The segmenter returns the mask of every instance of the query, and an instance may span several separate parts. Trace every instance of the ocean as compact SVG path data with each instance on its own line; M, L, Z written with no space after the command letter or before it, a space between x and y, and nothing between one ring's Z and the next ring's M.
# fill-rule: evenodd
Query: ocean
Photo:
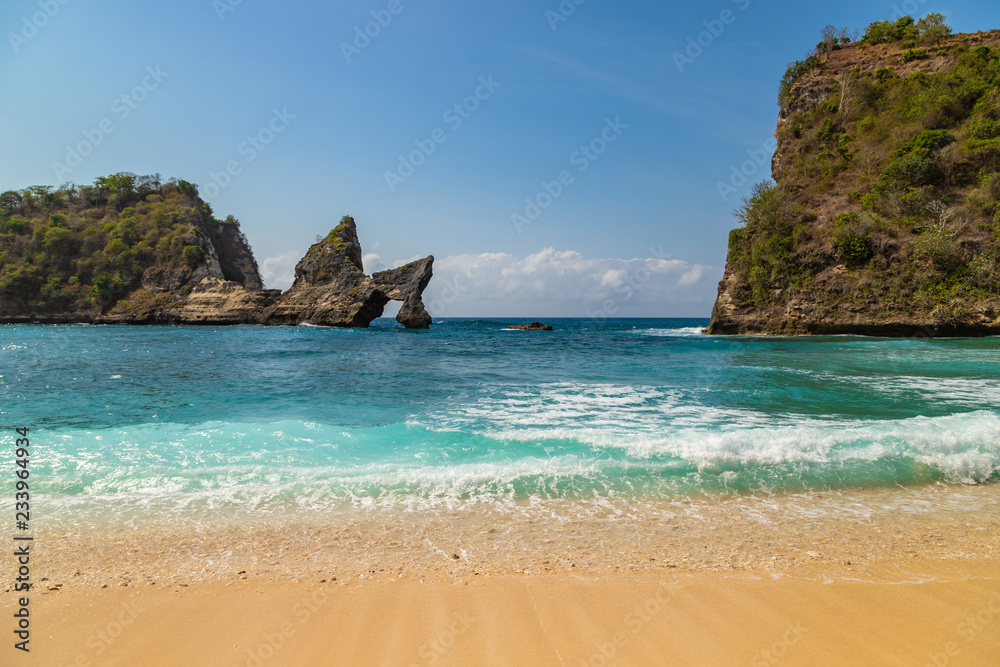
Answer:
M565 500L626 501L936 484L983 484L1000 479L1000 339L928 339L712 337L701 334L707 320L551 320L555 332L504 331L514 319L445 319L428 331L406 331L384 318L367 330L243 327L0 326L0 440L12 458L16 426L31 429L33 506L50 516L111 519L150 516L182 518L227 511L263 516L289 511L387 507L404 510Z

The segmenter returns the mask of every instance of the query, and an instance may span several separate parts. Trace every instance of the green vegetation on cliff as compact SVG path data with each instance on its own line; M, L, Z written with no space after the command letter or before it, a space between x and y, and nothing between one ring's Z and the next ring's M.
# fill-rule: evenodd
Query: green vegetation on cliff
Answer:
M0 194L0 316L25 316L61 313L100 313L109 311L124 297L146 286L139 298L151 298L154 293L164 303L191 290L197 269L216 246L228 224L238 236L238 222L231 217L224 221L216 220L210 206L199 198L196 186L182 180L161 181L159 177L121 173L97 179L92 185L56 188L40 186ZM222 257L221 268L226 277L241 277Z
M940 46L942 41L951 36L952 32L946 22L946 17L938 13L932 13L916 22L910 15L902 17L893 22L885 20L870 24L861 39L859 46L862 50L872 45L900 42L905 50L903 54L904 62L926 57L926 50L915 48L918 44ZM781 81L779 88L779 104L785 103L792 88L799 78L822 64L826 56L833 52L858 41L859 31L852 33L847 29L839 29L829 24L821 31L822 39L812 51L802 60L791 63Z
M820 50L790 67L781 88L781 112L773 182L759 183L736 214L744 226L731 233L727 270L711 327L720 332L759 331L798 333L852 330L852 322L876 326L878 321L912 322L972 333L998 318L1000 302L1000 32L952 36L942 16L932 15L916 23L910 18L870 25L862 42L837 41L835 49ZM916 57L912 54L917 43L942 48Z

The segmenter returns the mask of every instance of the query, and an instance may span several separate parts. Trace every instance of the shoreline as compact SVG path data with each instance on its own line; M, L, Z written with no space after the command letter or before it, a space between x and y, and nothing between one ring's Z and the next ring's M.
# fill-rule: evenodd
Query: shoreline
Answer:
M398 508L347 508L317 512L291 509L260 516L247 512L177 514L98 520L92 513L54 521L42 515L36 520L38 547L46 549L45 576L50 585L66 589L262 579L270 581L380 579L405 577L448 582L456 578L556 573L600 576L613 573L768 572L807 565L856 568L911 559L952 560L1000 558L1000 483L967 486L938 483L913 487L890 487L763 496L645 500L532 501L525 504L475 503L409 511Z
M931 665L988 664L1000 651L1000 485L938 485L754 497L603 502L550 501L517 506L468 506L416 512L364 509L253 518L249 513L198 520L163 517L114 523L37 521L32 592L32 653L27 657L7 646L0 647L0 662L12 665L273 665L558 665L564 667L623 665ZM0 598L0 614L9 617L19 598L9 587Z

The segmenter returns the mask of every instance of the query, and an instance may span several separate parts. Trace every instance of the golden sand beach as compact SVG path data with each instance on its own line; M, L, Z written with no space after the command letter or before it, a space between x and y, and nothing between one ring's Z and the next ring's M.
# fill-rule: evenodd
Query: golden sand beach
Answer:
M31 654L3 647L3 665L402 665L752 665L992 665L1000 658L1000 486L934 486L762 497L638 502L555 502L517 506L470 506L419 512L360 510L255 521L228 516L197 524L58 525L36 536L38 586L33 592ZM1 598L5 617L15 607L17 594L8 589Z

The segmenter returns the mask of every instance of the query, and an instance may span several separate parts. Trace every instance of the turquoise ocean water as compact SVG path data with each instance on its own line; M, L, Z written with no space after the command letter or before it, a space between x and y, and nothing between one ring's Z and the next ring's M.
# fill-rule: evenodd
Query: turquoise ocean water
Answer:
M291 507L306 509L389 506L403 508L558 499L623 499L833 489L939 482L984 483L1000 479L1000 339L946 340L840 337L792 339L707 337L699 333L705 320L556 320L554 333L503 331L512 320L444 320L428 332L404 331L392 320L378 320L372 329L49 326L0 326L0 442L12 452L15 426L29 426L34 444L32 475L34 495L51 512L108 516L234 509L263 515Z

